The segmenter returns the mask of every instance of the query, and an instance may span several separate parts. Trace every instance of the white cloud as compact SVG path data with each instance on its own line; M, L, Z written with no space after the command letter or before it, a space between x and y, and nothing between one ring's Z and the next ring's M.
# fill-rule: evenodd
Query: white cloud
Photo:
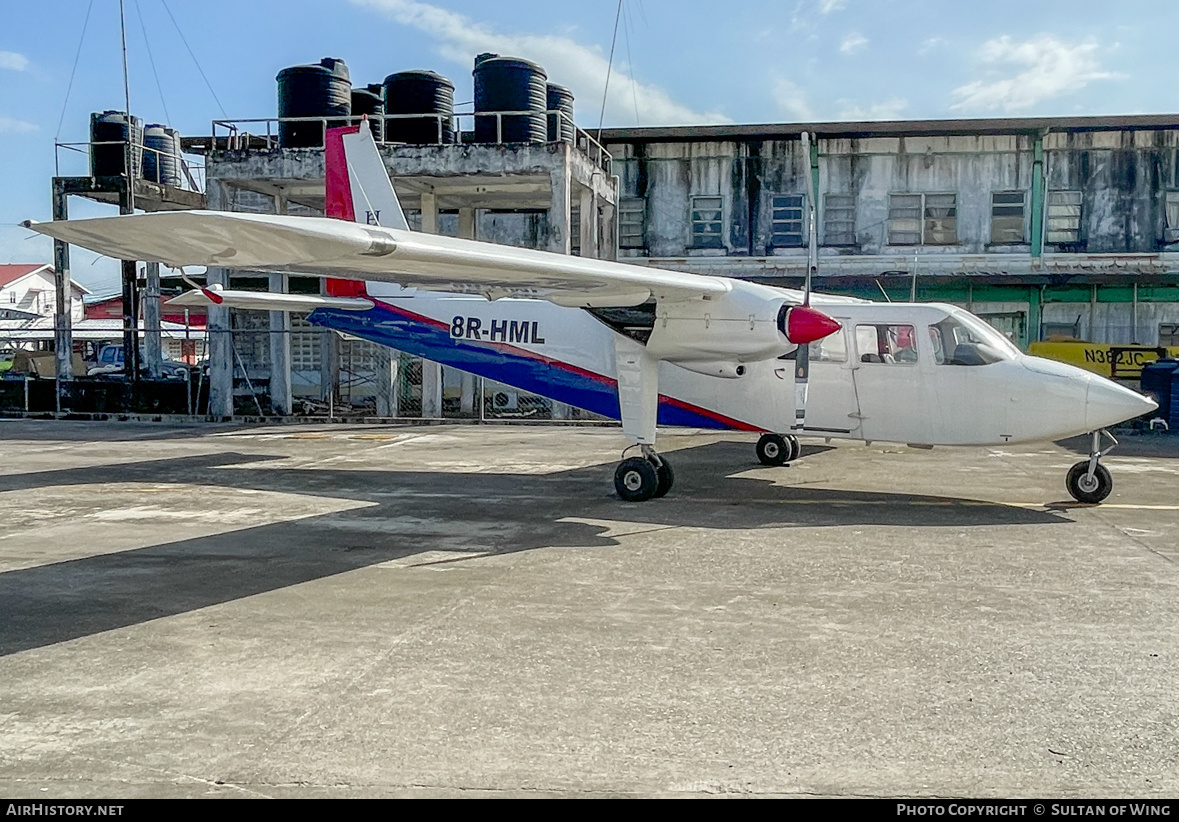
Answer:
M25 71L30 65L28 58L21 54L14 52L0 50L0 69L8 69L18 71Z
M1101 70L1098 60L1098 44L1093 42L1068 45L1049 35L1044 35L1022 42L1017 42L1007 35L985 42L978 52L978 59L984 64L995 67L992 73L1016 71L1014 75L995 79L977 80L954 89L952 94L955 99L951 109L1002 109L1009 112L1028 109L1046 98L1080 90L1092 81L1113 78L1114 74Z
M846 5L847 0L819 0L819 10L822 14L826 14L843 9Z
M889 98L889 99L870 104L866 107L859 105L848 99L841 99L835 102L841 107L838 117L839 120L852 121L875 121L900 119L908 106L908 100L901 98Z
M846 55L851 55L863 49L869 42L867 38L857 33L853 33L846 36L841 43L839 47L840 52Z
M37 130L38 126L32 123L13 118L0 116L0 133L4 132L25 133Z
M944 37L937 36L925 39L918 50L918 55L925 55L937 48L946 45L948 41Z
M780 78L775 81L773 89L773 99L782 115L795 121L806 122L815 120L815 114L808 101L805 93L796 83L784 78Z
M551 81L567 86L582 103L582 126L596 127L605 87L608 59L600 50L580 43L570 37L548 34L508 34L496 31L463 15L413 0L351 0L354 4L382 12L399 24L409 26L435 38L441 57L470 66L475 55L487 51L529 59L543 66ZM610 75L605 121L620 124L634 124L637 109L641 126L732 122L720 112L700 112L676 101L662 88L633 80L624 67L616 63Z

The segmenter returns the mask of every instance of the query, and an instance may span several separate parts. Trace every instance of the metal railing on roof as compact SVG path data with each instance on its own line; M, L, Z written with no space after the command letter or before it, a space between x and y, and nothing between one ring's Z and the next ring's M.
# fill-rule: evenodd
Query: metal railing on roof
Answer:
M91 166L94 147L113 146L127 146L127 140L110 141L64 142L55 142L55 176L94 176ZM161 179L164 164L162 160L166 152L143 144L132 144L132 166L136 177L160 185L166 184ZM175 187L205 193L205 165L180 156L177 162L187 184ZM87 173L75 175L62 175L62 152L66 152L67 162L78 159L75 155L85 156ZM144 154L148 152L153 153L156 157L154 179L145 173Z
M384 145L411 145L405 142L385 139L388 123L404 120L420 121L432 119L437 122L436 139L432 142L411 144L414 145L505 145L518 144L503 139L505 117L535 116L539 112L527 111L463 113L452 115L420 113L412 114L382 114L362 115L372 121L381 123L377 143ZM212 150L242 150L259 147L267 149L279 148L278 124L318 123L323 130L359 122L360 116L332 116L304 117L222 119L212 120ZM574 123L566 111L550 110L545 112L547 122L555 115L558 135L571 126L574 134L572 144L605 172L610 172L612 157L603 145ZM474 122L475 118L494 118L496 126L496 139L492 141L474 141ZM451 123L455 139L452 143L445 140L447 120ZM471 122L471 129L462 128L467 122ZM563 139L546 142L568 142Z

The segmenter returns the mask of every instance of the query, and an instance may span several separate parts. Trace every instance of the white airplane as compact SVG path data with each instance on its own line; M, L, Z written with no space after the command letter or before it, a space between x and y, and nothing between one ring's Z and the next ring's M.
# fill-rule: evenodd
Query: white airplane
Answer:
M637 455L621 460L614 485L622 500L641 501L666 495L675 480L671 465L655 451L656 424L763 432L756 449L761 463L779 466L800 456L797 435L913 445L982 446L1053 440L1091 433L1091 455L1069 469L1065 485L1076 500L1095 504L1110 495L1112 478L1100 461L1117 442L1104 429L1156 409L1156 403L1132 390L1073 366L1025 355L985 322L955 305L882 303L810 293L810 276L803 292L742 281L411 232L367 124L328 131L326 146L327 218L198 211L167 212L45 223L25 222L33 230L115 258L155 261L180 269L200 265L325 276L332 296L307 296L222 290L217 287L196 289L171 302L272 310L313 310L310 321L618 420ZM816 268L815 218L811 211L810 272Z

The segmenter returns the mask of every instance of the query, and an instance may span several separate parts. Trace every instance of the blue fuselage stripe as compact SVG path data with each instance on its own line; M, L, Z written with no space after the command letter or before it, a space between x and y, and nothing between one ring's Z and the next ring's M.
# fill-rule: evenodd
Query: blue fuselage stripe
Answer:
M307 317L310 322L418 356L614 419L620 419L617 385L614 379L508 345L452 338L446 325L401 308L378 303L372 309L360 312L318 308ZM703 411L699 412L661 400L658 417L659 425L728 429L733 427Z

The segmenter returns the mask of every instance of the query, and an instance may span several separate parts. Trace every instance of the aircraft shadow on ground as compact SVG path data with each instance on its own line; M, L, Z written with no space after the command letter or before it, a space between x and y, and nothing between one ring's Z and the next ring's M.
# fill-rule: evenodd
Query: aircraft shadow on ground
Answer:
M755 479L727 476L751 468L748 444L721 442L672 452L678 482L669 497L640 504L624 504L611 493L614 462L543 475L514 473L463 473L283 468L273 457L230 453L0 476L0 493L48 487L106 483L178 483L317 496L368 503L365 507L0 573L0 655L11 654L187 612L432 551L478 556L551 548L591 549L618 545L603 520L720 530L861 525L980 527L1071 523L1063 514L956 498L788 487ZM827 449L804 448L804 460ZM128 528L156 527L133 522ZM788 541L774 550L791 550Z

